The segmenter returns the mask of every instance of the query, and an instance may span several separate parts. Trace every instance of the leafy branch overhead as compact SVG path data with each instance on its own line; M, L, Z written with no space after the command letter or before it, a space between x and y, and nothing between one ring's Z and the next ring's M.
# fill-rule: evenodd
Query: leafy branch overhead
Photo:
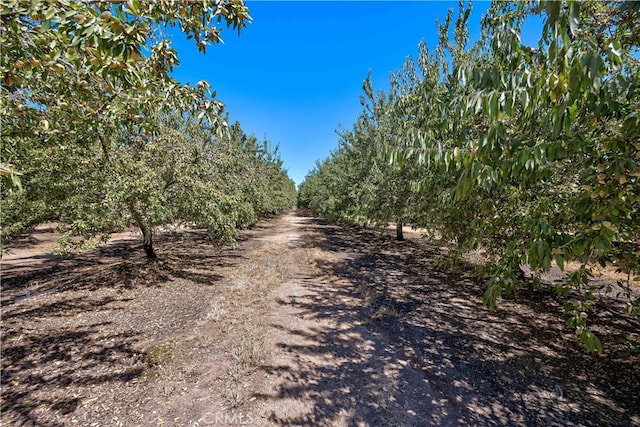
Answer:
M101 126L109 130L128 122L143 122L151 126L147 119L151 112L163 107L192 112L202 112L212 124L221 125L222 104L214 100L205 81L193 87L179 84L168 75L179 63L177 54L168 40L162 37L162 27L176 26L194 40L203 53L208 44L221 42L221 24L241 31L250 20L248 10L241 0L184 2L164 1L4 1L0 14L3 30L0 39L2 50L0 69L2 76L3 96L2 117L37 115L40 120L21 120L19 125L29 124L28 129L11 122L3 124L4 135L23 135L47 137L58 132L67 134L69 122L76 128L79 121L86 126Z

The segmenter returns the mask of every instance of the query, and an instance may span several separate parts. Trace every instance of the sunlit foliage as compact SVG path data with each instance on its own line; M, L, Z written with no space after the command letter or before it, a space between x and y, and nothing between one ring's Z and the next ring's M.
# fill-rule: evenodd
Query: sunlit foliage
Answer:
M485 303L492 309L502 294L515 292L526 283L521 266L528 265L534 272L534 282L555 264L562 270L569 260L581 265L556 290L565 299L569 322L588 351L601 351L599 339L586 327L589 313L596 308L595 295L598 290L589 279L593 265L612 266L627 274L628 280L619 282L618 290L628 296L628 311L638 315L640 303L629 291L640 269L640 120L640 4L636 2L495 2L483 18L481 39L470 44L468 28L469 8L462 3L456 21L451 13L439 27L439 43L432 52L421 44L419 57L391 79L390 93L373 95L366 81L365 93L376 110L376 121L370 121L370 108L365 110L340 149L313 170L301 187L300 202L332 218L394 219L395 211L390 203L376 202L377 213L346 194L377 194L390 201L393 194L388 188L412 189L401 196L405 203L403 216L415 225L436 231L460 251L472 248L484 248L490 259ZM544 22L537 47L524 45L520 39L522 23L536 16ZM358 178L346 171L360 169L368 166ZM355 179L331 180L334 175ZM327 204L335 199L343 202Z

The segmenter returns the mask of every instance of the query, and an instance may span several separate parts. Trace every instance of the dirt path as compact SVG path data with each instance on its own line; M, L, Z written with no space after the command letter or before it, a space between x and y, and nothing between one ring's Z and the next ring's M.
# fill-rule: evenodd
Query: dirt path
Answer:
M517 299L503 301L493 314L481 307L483 285L474 282L468 272L443 270L440 250L414 238L400 243L366 230L334 226L296 210L241 234L238 249L216 249L198 232L163 237L158 243L159 262L148 264L131 250L131 242L116 243L90 254L68 258L48 257L32 248L19 261L2 265L2 422L7 425L173 425L177 426L230 425L416 425L640 425L640 354L627 339L639 330L619 313L605 313L593 320L605 342L607 353L597 357L585 355L563 323L561 308L550 295L551 287L525 292ZM23 298L25 289L47 291L34 298Z
M431 387L421 371L412 367L409 357L392 345L387 334L371 329L372 313L362 311L363 299L367 294L341 275L336 275L332 267L354 260L354 253L339 247L326 248L327 243L323 228L332 228L326 224L322 226L312 218L291 215L283 219L292 225L281 233L269 237L274 240L290 239L291 251L297 260L297 271L273 291L274 298L260 322L268 326L270 360L259 369L267 375L263 387L254 394L258 401L254 411L259 417L280 425L434 425L453 424L459 415L456 408ZM383 317L384 310L380 306L379 318Z

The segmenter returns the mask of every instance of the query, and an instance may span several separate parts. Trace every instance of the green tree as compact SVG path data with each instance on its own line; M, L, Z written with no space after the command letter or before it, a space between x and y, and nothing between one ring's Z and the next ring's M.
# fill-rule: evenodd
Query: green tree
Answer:
M292 184L271 152L258 153L242 145L242 129L228 130L222 102L216 101L206 81L199 82L193 87L177 83L169 74L180 62L163 32L166 27L179 27L204 52L210 43L218 43L224 25L240 31L250 20L247 8L241 0L182 2L57 0L53 1L3 1L0 13L3 30L0 36L2 83L2 232L4 240L44 220L60 220L70 235L105 237L124 226L135 225L143 232L146 255L154 258L153 229L168 223L186 223L206 226L212 236L232 241L237 226L251 226L264 211L280 211L295 195ZM258 206L248 194L259 192L257 183L271 180L276 189L266 186L265 200L279 200L271 207ZM69 246L77 246L77 241L67 238ZM282 200L269 196L286 194Z
M468 179L506 195L514 187L526 207L526 215L520 215L511 225L516 232L506 239L506 251L501 258L502 267L492 278L485 298L491 306L501 292L514 286L513 273L523 262L537 271L548 271L553 260L562 268L567 260L583 261L583 265L558 292L567 295L571 288L580 293L583 300L568 303L569 323L575 326L582 341L589 350L600 350L600 343L586 326L587 313L594 307L593 287L588 284L589 266L592 262L616 265L629 274L638 270L639 250L637 238L640 234L638 211L638 128L638 61L632 53L638 49L638 5L633 3L559 2L542 2L537 6L496 4L490 12L488 46L494 60L492 66L469 67L460 73L476 91L461 108L464 114L483 113L490 123L483 137L474 144L473 159L467 169ZM539 14L546 18L538 49L533 50L521 44L518 37L520 24L526 17ZM469 172L475 164L479 170L489 168L494 172L484 177ZM630 311L637 310L637 301L630 301Z
M393 167L362 187L373 185L377 191L404 187L405 177L392 173L408 166L412 192L405 198L407 213L417 225L437 230L460 251L481 246L490 257L486 304L493 308L501 294L517 291L524 284L522 266L529 265L535 274L533 283L555 263L562 269L567 261L578 261L582 266L557 288L559 295L567 297L568 320L589 352L601 350L599 339L587 328L588 313L595 309L595 288L589 280L593 264L612 265L629 275L627 281L618 283L629 294L628 310L638 315L640 303L629 290L631 278L640 270L640 194L640 131L639 40L640 4L633 2L495 2L483 19L481 40L469 45L467 24L471 9L462 3L455 23L451 12L439 28L439 42L432 54L422 44L417 62L422 75L417 78L408 62L388 97L376 97L379 112L366 130L388 154ZM523 46L520 37L522 23L535 16L545 19L538 47ZM331 185L325 199L344 191ZM322 184L322 173L313 175L315 188ZM324 168L329 169L336 160L333 155ZM370 219L381 213L365 212Z
M261 214L279 212L295 204L295 188L273 153L257 153L241 144L241 139L247 139L237 123L233 125L231 136L220 136L207 124L183 114L176 114L158 115L154 134L146 134L143 129L130 127L113 135L106 142L106 152L94 146L93 153L80 145L73 145L64 150L54 147L42 151L24 150L30 157L25 174L25 186L30 190L7 200L8 209L3 210L3 232L7 234L21 231L26 225L47 220L59 220L67 230L62 242L70 249L76 249L94 241L97 235L104 240L113 232L131 226L137 227L143 234L143 247L148 258L156 258L152 237L158 227L168 224L206 227L212 238L229 242L234 240L237 228L253 225ZM259 205L250 195L259 193L263 198L273 201L267 206ZM85 240L78 241L71 236L82 236ZM31 219L24 224L19 219Z
M0 169L5 190L19 187L18 176L23 165L15 164L17 140L26 140L32 145L102 144L109 134L130 123L145 124L149 132L153 128L153 112L162 107L199 114L221 130L221 103L213 99L205 81L193 87L179 84L168 75L179 62L176 53L161 35L161 26L177 26L196 42L199 49L204 52L208 44L220 42L221 23L240 31L249 20L248 10L241 0L188 2L114 1L79 1L75 0L37 1L2 0L0 10L1 30L0 83L2 87L0 109L3 148Z

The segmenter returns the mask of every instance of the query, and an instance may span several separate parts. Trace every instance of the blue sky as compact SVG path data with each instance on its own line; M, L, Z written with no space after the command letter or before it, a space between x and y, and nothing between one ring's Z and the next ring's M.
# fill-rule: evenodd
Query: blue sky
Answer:
M400 69L407 55L416 56L418 43L423 39L431 49L437 44L436 19L444 20L448 9L458 10L458 2L441 1L404 2L282 1L249 1L247 3L253 20L238 38L233 30L223 31L224 44L209 47L205 56L197 51L193 42L179 35L174 36L173 45L178 51L181 64L173 74L180 82L193 84L200 80L207 80L217 92L217 98L226 104L231 122L239 120L245 132L279 145L281 157L290 177L299 184L314 166L316 160L325 158L337 147L338 137L335 132L341 125L350 129L362 109L360 102L363 81L371 69L375 89L386 89L390 72ZM471 23L472 36L478 34L481 15L489 6L489 2L475 1Z

